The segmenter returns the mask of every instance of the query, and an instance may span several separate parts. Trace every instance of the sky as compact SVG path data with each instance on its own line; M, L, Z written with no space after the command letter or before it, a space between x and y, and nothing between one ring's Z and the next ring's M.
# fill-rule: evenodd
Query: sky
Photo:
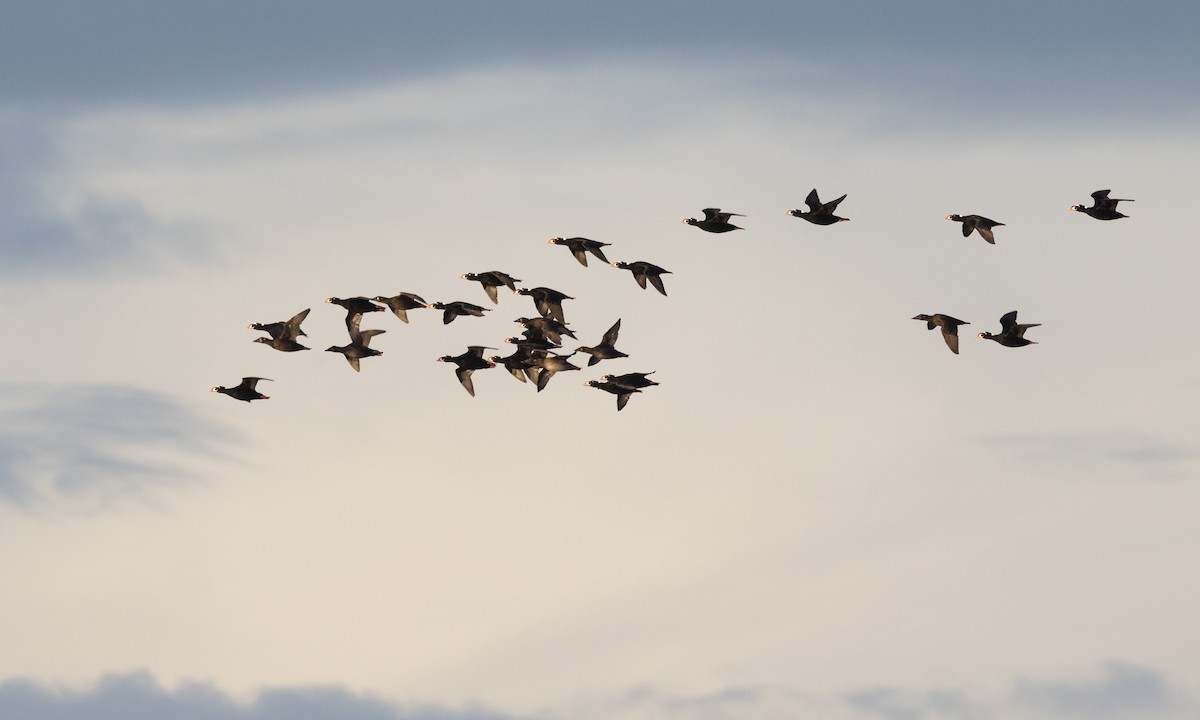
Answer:
M586 720L1195 718L1200 708L1196 503L1200 499L1199 340L1186 329L1197 299L1191 220L1200 105L1193 3L829 3L263 2L252 3L12 2L0 9L0 239L0 331L8 341L0 398L0 718ZM540 393L497 370L477 371L471 398L437 357L480 344L500 348L534 305L506 292L495 305L459 274L490 270L568 293L564 314L584 346L620 319L623 358L558 376ZM445 325L431 309L365 317L383 357L363 359L361 374L324 348L346 342L342 312L323 298L404 292L481 304L491 312ZM668 269L665 297L596 260L584 268L547 238L600 239L610 261L646 260ZM256 344L247 323L283 320L308 307L306 352L284 354ZM618 413L613 396L580 385L605 373L649 372L659 381ZM815 186L850 221L823 228L786 215ZM1037 345L1011 349L974 337L1014 309ZM1066 209L1109 187L1130 219L1104 223ZM711 206L739 213L744 231L713 235L679 222ZM966 320L957 357L913 315L938 312ZM942 218L975 212L1002 222L993 247ZM256 375L269 400L245 404L207 390Z

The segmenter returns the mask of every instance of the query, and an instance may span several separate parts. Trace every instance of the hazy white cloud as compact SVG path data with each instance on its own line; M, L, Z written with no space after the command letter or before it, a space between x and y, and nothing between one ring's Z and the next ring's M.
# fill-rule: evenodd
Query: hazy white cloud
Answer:
M63 155L61 118L15 112L0 114L0 275L10 282L26 283L44 278L102 274L127 277L159 270L168 262L206 265L217 258L217 246L195 219L155 217L151 209L135 195L114 195L100 188L82 186L74 174L78 169L74 159Z
M1191 470L1198 451L1189 443L1160 437L1153 437L1141 432L1126 431L1122 432L1099 432L1072 434L1048 433L1017 435L998 435L984 438L982 442L986 447L1012 453L1028 462L1074 467L1090 474L1107 469L1125 476L1129 470L1134 469L1152 479L1198 479Z
M185 404L161 393L133 387L64 385L9 385L0 393L0 497L25 505L56 499L95 502L133 493L144 487L188 476L188 463L213 454L235 437L230 429L197 414Z

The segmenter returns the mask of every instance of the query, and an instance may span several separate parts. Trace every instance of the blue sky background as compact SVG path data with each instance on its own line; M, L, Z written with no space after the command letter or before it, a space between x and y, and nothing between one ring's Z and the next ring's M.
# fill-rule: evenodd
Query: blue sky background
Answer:
M1195 301L1194 186L1198 9L1189 4L763 3L441 3L205 3L62 3L7 3L0 15L0 323L9 344L0 401L0 630L0 716L40 717L687 718L1186 718L1198 704L1195 554L1197 339L1186 330ZM621 317L624 359L558 378L540 395L497 371L477 372L473 399L435 357L516 334L512 319L535 312L527 298L503 296L496 307L458 274L495 269L569 293L566 316L586 345ZM342 317L323 297L400 292L487 304L493 312L446 326L430 311L363 321L385 330L359 375L323 347L342 343ZM671 269L664 298L598 262L585 269L545 239L578 234L611 243L610 260L647 260ZM247 322L281 320L308 306L309 352L287 355L254 345ZM616 414L612 397L578 385L602 373L651 370L662 383ZM1126 220L1104 224L1065 209L1100 187L1131 199ZM814 185L852 221L825 229L785 216ZM1039 345L1012 350L972 337L1015 308ZM745 232L711 236L678 222L712 205L745 214ZM911 316L935 311L970 320L957 357ZM952 211L1005 221L992 247L941 219ZM247 406L205 391L256 374L271 400Z

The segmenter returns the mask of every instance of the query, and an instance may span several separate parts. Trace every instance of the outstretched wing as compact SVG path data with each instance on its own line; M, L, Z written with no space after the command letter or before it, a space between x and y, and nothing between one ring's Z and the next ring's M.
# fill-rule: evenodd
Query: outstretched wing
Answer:
M357 338L353 341L365 348L369 346L370 341L374 336L385 333L387 330L379 329L366 329L359 332Z
M461 384L473 398L475 394L472 377L473 369L457 368L456 374Z
M259 380L265 380L272 381L268 378L256 377L243 377L240 383L235 389L241 389L249 391L254 391Z
M957 326L952 324L946 324L942 326L942 334L945 341L950 350L955 354L959 354L959 337L957 331Z
M358 342L358 338L360 334L359 326L363 315L361 312L348 311L346 316L345 323L352 342Z
M842 196L834 200L825 203L820 206L822 212L831 214L835 211L837 207L848 195L844 194Z
M311 309L311 307L300 312L295 315L285 323L283 339L294 340L299 336L308 336L300 327L301 323L306 319Z
M606 245L606 243L594 242L586 247L590 252L607 265L608 261L601 248Z
M822 206L816 189L814 188L806 197L805 202L811 212L816 212L820 210Z
M607 331L605 333L602 338L601 344L614 345L618 338L621 321L619 318L614 325Z

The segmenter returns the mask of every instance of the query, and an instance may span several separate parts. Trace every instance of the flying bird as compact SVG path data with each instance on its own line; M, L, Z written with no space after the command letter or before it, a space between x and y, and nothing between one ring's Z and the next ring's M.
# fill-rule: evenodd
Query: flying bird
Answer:
M743 217L745 216L737 213L722 212L719 208L707 208L703 210L705 217L704 221L693 218L685 218L680 222L694 226L711 233L721 233L744 229L729 223L730 218L734 216Z
M1085 213L1091 217L1101 220L1112 220L1130 217L1118 211L1116 206L1120 202L1133 202L1133 199L1113 199L1108 197L1111 191L1107 189L1095 191L1091 195L1094 204L1089 208L1081 204L1069 206L1069 210Z
M518 380L524 384L528 379L536 383L540 368L531 363L531 358L541 351L527 349L518 344L513 353L508 356L493 355L486 358L497 365L502 365Z
M611 244L580 237L565 238L557 237L548 240L549 244L561 245L569 248L576 260L583 266L588 267L587 253L589 252L604 263L609 262L601 249Z
M607 382L626 387L638 389L659 385L659 383L649 379L649 375L654 374L654 371L646 373L628 373L620 375L605 374L600 380Z
M376 296L371 300L385 304L402 322L407 323L409 322L407 311L413 309L425 308L429 305L425 300L418 295L407 292L401 292L393 297Z
M512 291L516 291L516 283L521 281L501 271L489 271L482 273L467 273L460 275L460 278L481 283L484 290L494 304L498 304L497 287L505 286Z
M461 315L462 316L471 316L484 317L484 312L488 312L491 310L486 308L462 301L453 301L455 302L445 303L436 302L425 306L431 309L438 309L443 311L443 324L448 324Z
M495 367L495 363L483 357L484 350L491 349L484 346L468 346L467 351L457 356L444 356L437 358L437 361L456 364L456 374L461 384L471 396L475 396L472 375L475 370Z
M300 326L304 319L308 316L310 309L305 309L288 320L270 323L250 323L246 328L268 333L272 339L277 340L281 339L294 340L299 336L307 335Z
M254 342L264 344L279 351L286 352L293 352L305 350L309 350L310 348L302 345L297 341L287 338L258 337L254 339Z
M617 396L617 410L620 411L625 407L633 393L641 393L640 389L629 387L606 381L601 381L591 380L584 383L584 386L596 388L613 394Z
M805 202L809 209L806 213L798 209L790 210L785 214L803 219L818 225L830 225L849 220L835 215L836 207L848 196L844 194L835 200L824 203L820 201L815 187L806 197Z
M364 313L382 311L384 308L373 303L370 299L360 296L349 298L340 298L334 297L326 298L324 302L336 304L346 309L348 313Z
M1005 225L1003 224L978 215L964 215L952 214L945 216L945 219L962 223L962 233L964 237L968 237L972 231L976 231L990 244L995 244L995 240L992 228Z
M575 351L591 355L588 362L588 367L597 364L602 360L619 358L628 356L614 347L618 337L621 322L619 318L614 325L604 334L600 343L594 347L580 347Z
M995 334L988 332L981 332L975 337L992 340L1006 347L1021 347L1037 343L1024 337L1025 332L1030 328L1040 326L1040 323L1020 324L1016 323L1017 310L1008 312L999 319L1002 327L1001 333Z
M541 350L554 350L562 348L561 344L553 342L546 338L536 337L536 333L529 331L525 331L532 334L523 337L512 337L506 338L501 342L513 345L526 351Z
M575 353L573 352L567 355L556 354L549 354L539 357L535 356L530 358L530 362L540 369L537 380L537 391L541 392L556 373L567 371L579 370L582 369L569 362L569 358Z
M643 261L637 261L629 263L619 261L611 263L612 267L629 270L640 288L645 289L648 281L663 295L667 296L661 275L673 273L653 264Z
M254 400L265 399L269 399L269 397L257 391L256 386L260 380L266 380L270 381L272 379L257 377L244 377L238 385L230 388L222 386L217 386L210 388L210 392L218 392L248 403Z
M546 287L535 287L533 288L520 288L514 293L529 296L533 299L536 308L542 317L556 320L560 323L566 323L561 302L567 299L575 299L560 292Z
M943 338L951 351L955 354L959 354L959 345L958 326L971 323L944 314L938 313L933 315L919 314L911 319L925 321L928 331L940 326Z
M325 302L339 305L347 311L345 322L347 329L352 337L358 330L358 326L363 314L371 312L382 312L384 308L374 303L366 297L359 296L345 299L334 297L326 298Z
M360 359L382 355L382 352L369 347L370 340L375 336L387 332L382 329L375 329L359 330L358 321L362 315L358 313L352 313L354 316L352 324L348 318L351 343L344 346L332 346L326 349L327 352L337 352L342 353L355 372L360 372Z
M552 318L541 317L535 318L526 318L522 317L513 321L519 324L528 331L535 331L548 340L554 343L561 343L563 335L578 340L577 336L569 329L567 325Z

